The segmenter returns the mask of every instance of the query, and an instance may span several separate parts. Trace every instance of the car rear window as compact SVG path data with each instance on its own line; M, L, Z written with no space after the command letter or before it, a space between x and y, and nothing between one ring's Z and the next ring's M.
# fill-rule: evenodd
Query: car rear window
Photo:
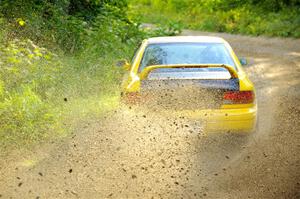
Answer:
M146 47L139 69L141 72L145 67L153 65L161 65L184 64L224 64L229 65L235 67L234 62L230 54L226 48L223 43L160 43L156 44L151 44Z

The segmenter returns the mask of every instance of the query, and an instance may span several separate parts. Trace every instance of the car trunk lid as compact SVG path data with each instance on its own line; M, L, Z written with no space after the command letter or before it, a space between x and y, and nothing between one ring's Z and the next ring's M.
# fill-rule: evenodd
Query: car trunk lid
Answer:
M220 108L223 103L223 97L225 92L238 90L239 86L239 82L238 79L216 80L184 79L171 79L155 80L142 80L141 87L140 96L142 104L148 107L168 109L183 110L208 109L215 109Z

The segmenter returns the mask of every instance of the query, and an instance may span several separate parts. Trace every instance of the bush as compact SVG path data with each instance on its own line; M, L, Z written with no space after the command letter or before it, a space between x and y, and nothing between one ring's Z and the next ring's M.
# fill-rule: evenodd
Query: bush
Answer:
M34 0L17 0L13 2L5 0L0 5L0 24L2 28L0 34L0 146L15 144L28 144L52 136L56 137L62 125L67 124L66 131L70 130L71 121L80 120L87 115L91 115L102 112L102 108L108 106L115 107L119 96L118 87L123 72L113 65L117 59L131 57L134 49L145 37L153 36L174 35L180 33L182 24L172 23L161 26L153 30L143 30L138 23L134 22L127 17L127 0L94 0L86 1L78 0L46 1Z
M84 0L71 0L53 1L47 0L43 1L37 0L27 0L29 1L17 0L13 2L6 0L2 0L0 6L0 16L7 20L10 34L12 38L16 37L26 39L28 38L37 43L50 48L60 48L66 52L73 53L84 48L86 37L86 31L93 26L93 24L99 16L104 16L117 18L124 21L127 21L127 16L125 11L127 6L127 0L113 0L109 1L105 0L92 0L88 1Z
M148 0L146 4L136 0L130 0L132 9L131 13L134 18L140 18L145 21L143 22L164 24L167 20L180 21L187 28L197 29L207 31L238 33L254 35L262 35L291 37L299 37L300 18L300 2L297 0L286 1L282 0L269 0L265 1L253 0L198 0L186 0L182 1L174 0L170 0L159 3L155 0Z
M0 44L0 58L1 64L0 73L0 77L4 84L5 91L10 92L14 91L18 91L23 85L28 85L37 93L41 96L45 98L47 95L51 87L55 83L56 75L58 74L61 67L61 64L57 58L57 56L44 48L41 48L36 45L30 40L21 41L16 39L6 44Z
M50 105L47 100L55 91L53 88L61 68L61 64L57 59L56 55L43 48L38 47L31 40L22 41L18 40L14 40L5 44L2 43L0 47L0 64L1 62L0 74L0 145L4 145L14 143L28 143L50 135L49 131L53 130L59 126L57 125L58 115Z
M49 105L41 100L41 99L37 94L33 92L30 86L25 86L19 91L14 91L10 93L6 93L5 97L1 96L0 107L0 146L15 145L16 143L19 145L31 143L35 141L42 140L51 135L51 131L58 130L57 121L57 115Z

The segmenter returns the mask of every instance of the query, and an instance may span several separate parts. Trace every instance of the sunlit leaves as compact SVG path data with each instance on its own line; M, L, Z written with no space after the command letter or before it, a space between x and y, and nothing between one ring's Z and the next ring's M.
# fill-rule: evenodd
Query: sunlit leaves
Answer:
M29 142L40 139L42 137L48 134L46 132L56 127L55 125L58 117L54 110L46 101L49 88L53 86L59 71L61 67L61 63L56 59L56 55L52 53L44 48L39 47L29 40L18 40L16 39L5 44L0 45L0 127L0 141L1 145L16 141Z
M0 141L1 145L10 144L17 141L21 143L26 143L34 141L48 135L46 132L54 128L55 126L56 118L54 114L48 105L42 101L40 97L27 85L22 87L20 91L14 91L7 94L4 100L0 101Z
M1 62L0 75L5 84L7 90L14 90L19 86L23 84L30 84L34 81L38 82L36 88L39 93L43 95L46 91L44 86L49 84L54 81L53 76L59 69L61 64L55 59L55 55L47 50L39 47L35 45L32 41L28 40L23 41L16 40L9 42L7 46L2 45L0 51L1 59L0 57Z

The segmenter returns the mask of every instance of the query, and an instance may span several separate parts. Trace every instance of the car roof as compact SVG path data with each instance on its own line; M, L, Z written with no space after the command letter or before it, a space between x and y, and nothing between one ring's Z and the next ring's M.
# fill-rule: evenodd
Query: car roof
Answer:
M147 40L149 44L162 43L225 43L225 40L220 37L206 36L170 36L166 37L156 37L150 38Z

